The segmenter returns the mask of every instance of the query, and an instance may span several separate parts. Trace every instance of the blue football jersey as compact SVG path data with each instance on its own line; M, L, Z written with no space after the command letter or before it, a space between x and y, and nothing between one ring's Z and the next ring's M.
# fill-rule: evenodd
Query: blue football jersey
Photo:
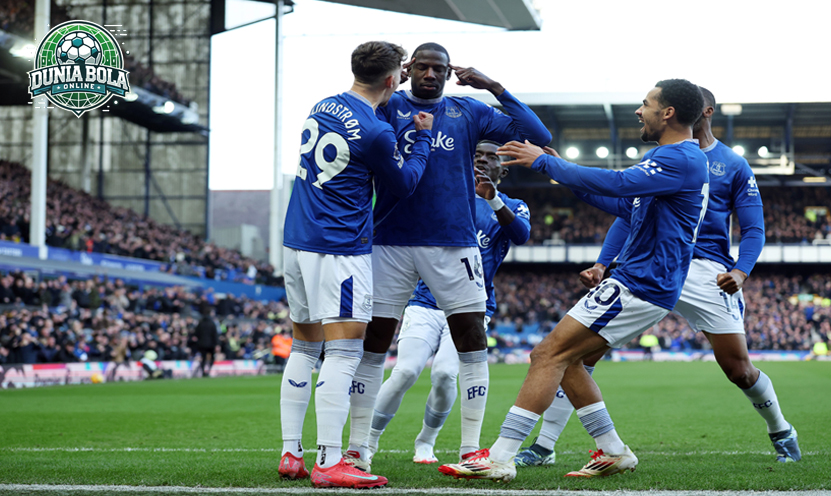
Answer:
M666 309L672 309L680 296L692 257L697 235L707 209L709 188L707 158L694 139L657 147L648 152L640 163L627 169L619 171L581 167L553 156L543 155L532 164L535 170L546 173L553 179L571 188L585 201L614 215L629 219L631 230L618 260L621 264L611 274L627 286L632 293L641 299Z
M383 187L376 188L375 223L374 243L384 245L419 246L452 246L461 247L476 246L476 231L474 227L475 191L473 159L477 142L486 139L502 143L512 140L528 140L541 146L549 143L551 135L536 115L506 91L497 98L511 116L472 98L444 97L428 100L417 98L408 91L398 91L385 107L379 107L376 111L380 118L390 123L395 130L401 152L406 157L413 152L414 128L412 117L420 111L434 114L432 147L426 171L414 194L404 199Z
M286 215L284 237L284 245L299 250L338 255L358 255L371 253L373 216L372 211L373 180L394 195L405 197L413 192L424 171L432 133L428 129L412 133L413 145L406 162L399 152L395 135L391 126L377 118L369 101L356 93L349 91L323 100L314 106L303 127L300 162Z
M694 257L712 260L723 264L728 270L732 269L735 263L730 253L730 216L734 209L751 206L762 207L762 201L755 177L747 161L717 139L713 144L702 150L709 160L709 171L710 185L707 212L701 225L694 252ZM764 219L759 217L757 228L764 229ZM743 232L747 227L743 218L742 226ZM750 273L745 267L743 272Z
M488 296L486 311L486 316L491 317L496 310L496 301L493 281L498 268L504 260L512 243L517 244L523 244L527 241L530 230L530 212L526 203L521 200L512 199L500 192L498 194L508 208L514 212L515 216L513 223L520 223L518 231L525 234L520 234L518 239L512 240L509 230L499 224L495 213L486 200L477 196L475 201L476 213L477 242L481 256L484 274L485 285ZM420 279L409 304L435 309L439 309L435 299L424 282Z

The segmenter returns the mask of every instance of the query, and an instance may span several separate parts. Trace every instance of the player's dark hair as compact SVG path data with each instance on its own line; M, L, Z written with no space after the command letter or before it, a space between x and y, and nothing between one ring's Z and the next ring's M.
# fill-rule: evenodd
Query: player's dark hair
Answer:
M436 51L442 53L446 56L449 64L450 59L449 54L446 49L442 46L436 43L432 42L428 42L418 46L413 53L413 58L416 58L421 51Z
M657 99L660 104L665 108L670 106L675 109L677 121L683 125L693 125L701 115L704 107L704 98L698 86L684 79L668 79L657 82L655 86L661 88L661 92Z
M715 108L716 102L714 95L711 91L703 87L699 86L702 93L704 99L704 103L705 107L710 106Z
M402 62L406 59L407 52L401 46L382 41L370 41L360 45L352 52L351 61L352 72L357 81L364 84L375 85L388 76L391 72L400 67Z
M503 145L493 140L481 140L477 143L477 147L480 144L489 144L494 145L498 147L500 147Z

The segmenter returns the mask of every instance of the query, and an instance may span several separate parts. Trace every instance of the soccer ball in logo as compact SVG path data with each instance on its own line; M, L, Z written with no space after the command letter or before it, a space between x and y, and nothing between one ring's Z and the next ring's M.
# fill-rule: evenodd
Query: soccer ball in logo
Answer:
M76 31L67 34L61 39L56 50L56 58L59 65L86 64L99 65L103 56L101 46L97 40L88 33L81 31Z

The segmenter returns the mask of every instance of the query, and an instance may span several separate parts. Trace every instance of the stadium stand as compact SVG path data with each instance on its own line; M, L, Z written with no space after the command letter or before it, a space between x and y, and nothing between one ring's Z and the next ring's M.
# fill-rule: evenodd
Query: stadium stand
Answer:
M273 276L273 268L268 264L242 256L239 252L208 243L188 232L144 218L132 210L113 206L86 193L69 187L62 182L49 179L47 187L47 226L46 241L48 245L78 251L104 253L165 262L171 273L215 279L275 285L277 281ZM28 242L30 208L31 172L22 165L0 159L0 240Z
M564 187L552 188L504 188L504 192L514 198L521 198L530 206L532 227L530 244L601 244L614 217L584 203ZM760 191L765 207L766 243L831 243L831 187L761 187ZM733 228L734 244L740 239L740 227L734 217Z
M803 274L786 273L783 268L758 267L744 285L744 295L747 306L746 315L747 344L751 350L810 350L815 342L831 340L831 274L824 271L807 275ZM541 268L531 270L515 266L505 266L495 280L498 308L491 325L491 335L497 339L500 348L529 348L539 342L586 292L579 282L578 273L581 268L548 270ZM693 332L684 320L673 314L648 331L658 337L662 348L675 351L705 350L710 348L703 334ZM636 339L626 347L638 348Z
M63 277L38 283L22 272L12 272L0 278L0 364L25 363L103 361L122 361L140 358L146 350L155 350L160 360L188 360L194 357L195 349L191 349L190 338L202 310L211 308L221 322L220 354L217 359L259 359L272 362L271 343L272 335L287 332L291 328L285 301L262 302L232 295L217 296L210 290L196 292L179 287L137 289L119 280L93 279L70 281Z

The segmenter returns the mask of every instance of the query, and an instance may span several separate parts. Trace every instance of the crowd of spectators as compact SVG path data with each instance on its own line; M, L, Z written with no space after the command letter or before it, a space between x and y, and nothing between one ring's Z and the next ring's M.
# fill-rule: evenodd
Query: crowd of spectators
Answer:
M25 363L139 360L148 349L154 351L160 360L185 360L197 358L194 331L201 315L214 314L221 330L216 359L251 359L274 360L271 351L272 337L277 334L288 336L291 329L290 314L285 302L265 302L180 287L144 288L129 287L120 280L93 279L69 281L62 277L38 282L25 273L13 272L0 277L0 364ZM803 275L757 268L745 284L747 344L750 350L810 350L814 343L831 341L831 273ZM580 285L576 268L532 269L506 266L496 277L498 307L489 332L503 352L519 349L528 349L542 340L587 291ZM683 319L674 313L646 332L657 336L662 349L676 351L709 350L709 344L703 334L694 332ZM637 337L626 348L638 348Z
M513 198L522 199L528 204L531 215L531 238L528 244L600 244L605 238L605 233L615 218L583 202L565 187L543 187L539 188L504 188L504 193ZM780 188L762 187L760 192L764 205L767 243L813 243L816 239L831 243L831 187L784 187ZM733 240L737 243L740 238L740 227L738 221L734 216L733 223ZM808 207L820 207L819 212Z
M159 360L186 360L194 358L196 350L192 335L202 314L213 313L220 323L219 350L215 359L254 359L271 360L271 339L274 334L290 332L291 326L286 302L264 302L226 295L217 298L211 290L197 292L180 287L138 289L126 286L122 281L95 279L68 281L64 277L37 283L26 274L17 272L0 277L0 363L29 363L139 360L148 349L156 352Z
M140 87L156 94L188 106L191 102L178 91L175 84L162 79L151 69L147 67L130 55L125 55L124 69L130 73L129 78L132 87ZM35 2L31 0L0 0L0 30L28 39L33 39L34 15L34 8ZM51 26L56 26L61 23L72 20L66 7L57 4L51 0Z
M178 229L141 216L132 210L113 206L84 192L71 188L62 182L49 179L47 185L46 243L50 246L80 251L103 253L153 260L164 263L170 272L186 275L241 282L252 282L273 285L277 282L273 275L273 268L268 264L242 256L238 251L216 246L187 231ZM31 172L21 165L0 159L0 240L29 242L29 233Z
M831 272L808 275L788 274L758 267L744 285L744 296L746 303L746 325L748 348L756 350L810 350L814 342L831 340ZM495 336L502 347L529 347L539 342L586 292L578 278L579 269L537 270L503 267L495 279L498 307L492 321ZM659 337L661 348L680 351L709 349L705 335L693 331L684 319L675 314L671 314L647 332ZM637 338L628 347L638 347Z

